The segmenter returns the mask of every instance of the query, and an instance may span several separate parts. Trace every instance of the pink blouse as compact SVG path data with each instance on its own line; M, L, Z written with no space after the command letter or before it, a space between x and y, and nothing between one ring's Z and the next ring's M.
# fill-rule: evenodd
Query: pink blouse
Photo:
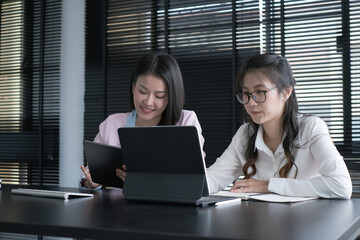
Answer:
M117 129L123 127L129 126L129 117L135 112L129 112L127 113L118 113L110 115L101 123L99 127L99 131L94 140L96 142L102 143L115 146L120 146L120 143ZM202 135L202 130L196 114L194 111L182 110L181 115L179 121L175 124L178 126L194 126L197 128L199 137L200 145L202 149L203 158L205 158L205 152L203 151L204 139Z

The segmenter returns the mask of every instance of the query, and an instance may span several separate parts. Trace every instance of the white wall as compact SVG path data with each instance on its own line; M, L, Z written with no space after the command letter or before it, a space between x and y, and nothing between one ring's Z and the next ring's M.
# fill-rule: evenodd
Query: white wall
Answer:
M65 187L77 187L78 180L81 172L80 167L83 161L83 127L84 105L84 89L85 33L85 0L63 0L63 13L61 64L61 89L60 134L60 186Z

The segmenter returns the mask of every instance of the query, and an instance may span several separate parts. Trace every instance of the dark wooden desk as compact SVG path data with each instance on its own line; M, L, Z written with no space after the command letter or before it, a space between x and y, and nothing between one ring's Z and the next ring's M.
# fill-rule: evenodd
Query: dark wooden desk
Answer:
M4 232L95 239L253 239L295 239L354 239L360 232L360 199L344 200L320 200L291 204L270 203L253 201L245 201L228 205L206 207L202 208L189 206L128 202L124 200L121 190L116 189L96 191L94 198L88 198L65 200L15 195L11 194L10 189L17 186L3 185L0 194L0 231Z

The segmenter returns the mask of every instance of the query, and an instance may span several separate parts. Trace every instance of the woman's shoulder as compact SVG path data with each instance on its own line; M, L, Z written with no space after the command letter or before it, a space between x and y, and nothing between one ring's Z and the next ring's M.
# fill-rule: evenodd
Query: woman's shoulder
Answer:
M130 113L131 112L128 112L124 113L117 113L111 114L105 119L109 121L113 120L116 120L125 118L126 119Z
M328 126L327 125L324 120L317 116L311 115L299 115L299 130L300 136L307 138L311 138L311 136L313 136L321 134L321 135L325 134L329 134Z
M191 110L187 110L183 109L182 111L181 109L181 116L188 116L195 115L196 117L196 115L195 111Z
M303 114L299 115L299 121L300 129L306 129L310 130L316 128L322 127L327 127L327 126L324 120L317 116L313 115L310 115Z
M246 122L247 123L242 124L238 129L235 134L234 133L233 139L237 139L242 141L247 140L250 135L253 134L254 130L252 128L250 123Z
M180 117L177 124L175 125L192 125L195 123L193 122L198 122L198 120L197 116L195 112L191 110L182 110L181 113Z
M231 144L230 145L234 147L240 152L244 152L246 147L248 143L248 140L250 136L254 131L251 130L251 124L249 123L245 123L241 125L233 136L231 140Z
M130 113L128 112L126 113L115 113L108 116L102 123L104 125L122 125L126 124L127 117L128 117Z

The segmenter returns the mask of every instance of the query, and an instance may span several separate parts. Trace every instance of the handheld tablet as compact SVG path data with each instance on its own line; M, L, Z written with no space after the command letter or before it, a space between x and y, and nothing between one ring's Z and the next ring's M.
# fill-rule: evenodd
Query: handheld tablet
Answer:
M91 175L93 182L107 186L122 188L124 183L120 178L116 176L116 169L122 167L123 163L122 152L120 147L117 147L86 140L84 140L84 145L85 155Z

